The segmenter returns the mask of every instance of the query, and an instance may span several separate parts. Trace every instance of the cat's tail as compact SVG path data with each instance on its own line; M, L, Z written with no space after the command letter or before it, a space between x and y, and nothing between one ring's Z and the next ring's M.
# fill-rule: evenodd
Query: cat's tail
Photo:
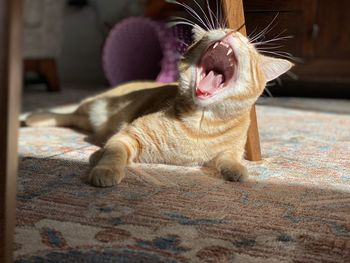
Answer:
M46 111L36 112L29 115L27 117L25 120L25 125L33 127L73 127L85 130L90 130L89 122L86 116L73 113L57 113Z

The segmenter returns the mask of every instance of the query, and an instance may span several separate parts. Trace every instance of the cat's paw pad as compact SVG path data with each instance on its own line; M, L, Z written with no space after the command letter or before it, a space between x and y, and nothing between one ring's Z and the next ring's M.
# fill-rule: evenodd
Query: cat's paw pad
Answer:
M244 182L248 177L248 173L247 168L240 164L231 164L233 165L225 166L224 166L220 168L220 172L223 178L228 181L232 181L237 182L237 181Z
M89 176L89 181L92 185L100 187L110 187L120 183L124 176L124 172L120 171L115 170L117 169L112 169L108 167L102 167L96 166L91 172Z

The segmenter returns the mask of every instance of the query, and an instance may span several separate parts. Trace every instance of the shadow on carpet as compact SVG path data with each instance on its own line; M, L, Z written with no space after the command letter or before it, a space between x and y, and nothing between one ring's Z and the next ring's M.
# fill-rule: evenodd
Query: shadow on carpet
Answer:
M316 187L280 183L277 181L269 183L255 181L244 183L231 183L210 176L211 171L197 168L184 168L186 173L176 173L178 167L162 165L134 165L129 168L124 182L120 186L109 188L96 188L87 184L85 179L90 166L85 162L79 162L60 159L42 159L26 157L21 160L21 174L26 173L26 177L20 177L17 209L16 250L16 262L233 262L285 262L345 262L350 257L349 210L350 193Z

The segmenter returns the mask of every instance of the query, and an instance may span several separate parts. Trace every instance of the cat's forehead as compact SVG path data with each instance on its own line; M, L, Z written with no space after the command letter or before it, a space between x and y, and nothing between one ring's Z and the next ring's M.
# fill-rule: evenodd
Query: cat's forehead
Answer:
M229 35L230 36L233 38L239 39L243 44L248 44L250 43L247 37L238 32L228 28L223 28L225 29L216 29L208 31L203 32L203 36L200 40L204 41L209 42L217 41L224 38Z
M226 34L230 32L230 30L228 29L216 29L214 30L206 31L206 35L210 38L221 38L225 36Z

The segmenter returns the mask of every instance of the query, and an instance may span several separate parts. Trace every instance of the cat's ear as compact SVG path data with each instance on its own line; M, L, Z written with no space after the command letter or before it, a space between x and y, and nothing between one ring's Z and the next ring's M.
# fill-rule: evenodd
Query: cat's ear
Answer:
M195 42L200 41L198 40L202 39L206 32L204 29L197 25L193 25L195 26L192 29L192 33L194 41Z
M262 55L261 56L261 65L267 81L270 81L276 78L290 70L294 64L284 59L270 57Z

